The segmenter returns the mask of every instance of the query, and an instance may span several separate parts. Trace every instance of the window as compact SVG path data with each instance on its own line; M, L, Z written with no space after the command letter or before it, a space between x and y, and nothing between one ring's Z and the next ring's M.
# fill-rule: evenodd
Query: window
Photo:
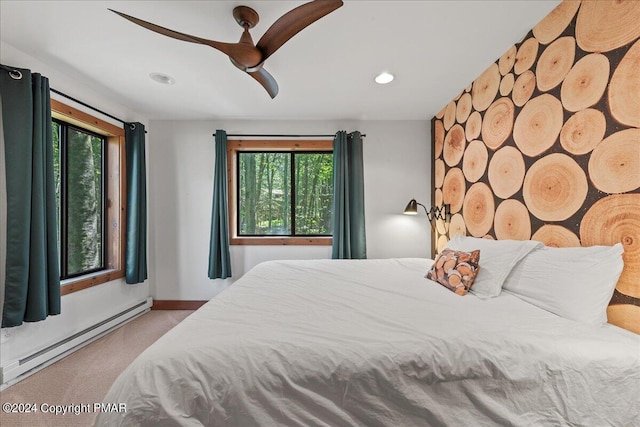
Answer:
M104 148L106 144L106 137L82 129L56 119L52 123L54 147L54 166L56 193L56 202L58 210L57 222L61 280L105 269L104 243L104 184L103 176L105 167Z
M232 244L320 244L331 245L331 213L333 198L333 176L332 141L228 141L230 239Z
M56 192L60 275L63 295L124 276L124 184L124 133L122 129L52 99L52 125L54 148L54 168Z

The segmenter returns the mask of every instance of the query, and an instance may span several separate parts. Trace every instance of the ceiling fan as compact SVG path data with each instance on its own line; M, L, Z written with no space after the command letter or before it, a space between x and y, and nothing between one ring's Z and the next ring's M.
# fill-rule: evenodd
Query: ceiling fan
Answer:
M278 93L278 86L273 76L263 68L264 62L287 41L309 25L343 5L342 0L314 0L289 11L272 24L255 45L248 30L254 27L259 22L259 14L251 8L246 6L238 6L233 9L233 15L238 24L244 28L239 43L228 43L210 40L171 30L117 11L108 9L124 18L154 32L179 40L200 44L207 45L228 55L232 63L241 70L246 72L263 86L273 99Z

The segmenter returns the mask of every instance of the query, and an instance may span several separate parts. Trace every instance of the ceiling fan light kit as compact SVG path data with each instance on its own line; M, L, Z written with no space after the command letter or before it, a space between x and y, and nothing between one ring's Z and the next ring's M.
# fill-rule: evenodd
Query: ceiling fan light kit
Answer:
M238 24L243 28L243 32L238 43L228 43L210 40L171 30L114 10L108 9L122 17L147 29L178 40L210 46L228 55L232 63L241 70L247 73L262 85L271 97L275 98L279 90L278 85L273 76L263 68L264 62L286 42L302 30L314 22L342 6L342 0L314 0L291 10L274 22L255 45L248 30L259 23L259 14L253 9L246 6L236 6L233 11L233 16Z

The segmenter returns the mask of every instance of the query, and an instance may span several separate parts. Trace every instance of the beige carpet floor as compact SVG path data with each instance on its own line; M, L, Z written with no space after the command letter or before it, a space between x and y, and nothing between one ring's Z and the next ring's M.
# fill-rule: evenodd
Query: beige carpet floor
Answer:
M0 393L0 403L25 403L34 404L39 410L42 404L55 405L72 405L89 404L93 409L93 403L100 403L110 387L120 373L144 350L165 333L193 312L188 310L175 310L169 311L153 310L128 323L107 335L12 386ZM0 408L0 427L77 426L92 426L97 414L91 412L87 413L59 415L38 412L17 415L3 412Z

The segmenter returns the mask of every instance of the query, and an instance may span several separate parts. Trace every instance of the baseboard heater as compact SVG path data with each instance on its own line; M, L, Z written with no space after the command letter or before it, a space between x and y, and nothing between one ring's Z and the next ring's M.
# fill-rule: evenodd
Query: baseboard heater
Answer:
M152 298L147 298L146 300L136 304L108 318L70 336L20 359L0 368L0 391L16 383L73 352L105 335L118 327L150 310L152 303Z

